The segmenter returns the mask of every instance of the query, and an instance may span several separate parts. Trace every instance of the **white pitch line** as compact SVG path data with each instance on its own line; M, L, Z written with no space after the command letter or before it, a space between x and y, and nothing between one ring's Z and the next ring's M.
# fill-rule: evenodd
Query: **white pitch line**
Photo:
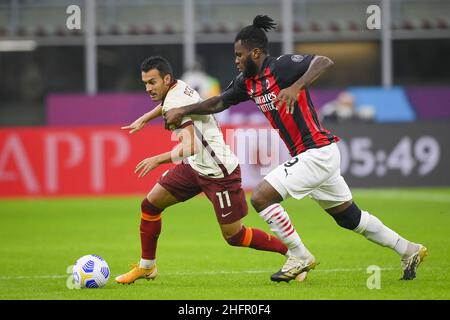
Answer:
M194 272L173 272L161 273L161 275L170 276L179 276L212 275L235 274L252 274L269 273L275 270L259 270L237 271L228 271L220 270L218 271ZM56 279L69 278L70 274L64 275L51 275L29 276L0 276L0 281L15 280L45 279ZM324 272L328 273L337 272L348 272L367 271L363 268L339 268L337 269L318 269L313 272ZM390 267L386 268L379 268L382 270L395 270L401 268L395 268Z
M199 272L186 272L164 273L164 275L205 275L228 274L248 274L269 273L274 271L273 269L271 270L259 270L237 271L221 271ZM339 268L337 269L318 269L313 271L316 272L349 272L360 271L364 271L367 269L361 268ZM399 268L388 267L390 268L380 268L380 270L395 270Z

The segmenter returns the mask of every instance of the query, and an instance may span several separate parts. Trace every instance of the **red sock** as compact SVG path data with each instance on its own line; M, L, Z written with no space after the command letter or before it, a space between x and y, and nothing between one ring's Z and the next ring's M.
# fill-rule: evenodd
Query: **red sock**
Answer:
M281 254L285 255L288 249L278 238L267 233L261 230L253 228L243 227L239 232L230 238L227 239L227 241L230 245L237 246L249 247L258 250L277 252Z
M140 228L141 248L142 252L141 256L143 259L147 259L151 260L155 259L156 253L157 242L161 229L162 224L161 219L161 215L162 209L157 208L153 205L145 198L141 204L141 213L142 211Z

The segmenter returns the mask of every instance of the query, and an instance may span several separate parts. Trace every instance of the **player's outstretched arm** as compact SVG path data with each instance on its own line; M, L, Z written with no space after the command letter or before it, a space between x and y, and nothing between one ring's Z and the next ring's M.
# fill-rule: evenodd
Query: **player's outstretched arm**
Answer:
M228 108L228 106L225 106L221 97L222 96L215 96L210 98L199 103L189 105L177 108L173 108L165 113L164 116L166 123L165 127L170 130L179 127L181 123L184 116L191 114L199 114L204 115L217 113L222 111Z
M177 137L180 142L173 150L153 157L147 158L142 161L136 166L135 173L137 173L139 177L142 177L152 170L156 168L161 164L166 163L170 163L174 162L179 161L194 154L198 152L198 149L195 142L195 138L193 125L190 125L182 129L176 131L175 133Z
M306 72L295 82L291 86L284 89L280 91L275 101L276 104L279 105L286 103L286 113L292 113L294 109L294 104L297 99L298 95L303 88L308 86L312 84L325 70L335 63L329 58L324 56L315 56L311 62Z
M162 105L160 104L154 108L149 112L146 113L136 120L131 124L130 125L121 127L122 130L129 130L129 133L132 134L140 130L150 121L162 115Z

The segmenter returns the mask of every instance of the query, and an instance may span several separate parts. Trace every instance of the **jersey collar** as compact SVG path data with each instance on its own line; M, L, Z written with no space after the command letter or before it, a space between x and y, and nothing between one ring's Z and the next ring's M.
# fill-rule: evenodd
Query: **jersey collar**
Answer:
M167 95L171 89L172 89L177 85L178 81L177 79L174 79L170 85L165 97L164 98L161 102L161 105L164 106L164 102L166 97L167 97Z

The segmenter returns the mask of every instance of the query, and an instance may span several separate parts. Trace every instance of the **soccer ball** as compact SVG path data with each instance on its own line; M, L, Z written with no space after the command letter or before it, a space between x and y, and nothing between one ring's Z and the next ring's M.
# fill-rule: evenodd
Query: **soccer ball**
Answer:
M73 268L73 274L76 285L81 288L99 288L105 286L109 278L110 274L110 270L107 263L104 259L97 255L85 255L77 260L77 261Z

